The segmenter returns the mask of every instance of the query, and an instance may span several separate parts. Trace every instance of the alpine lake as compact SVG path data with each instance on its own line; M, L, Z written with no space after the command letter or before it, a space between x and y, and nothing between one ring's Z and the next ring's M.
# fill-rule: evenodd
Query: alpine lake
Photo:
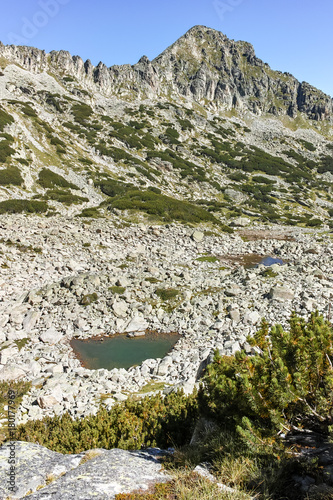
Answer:
M144 360L152 358L162 358L169 352L181 336L175 333L162 333L148 332L144 336L130 337L125 334L116 334L109 337L105 337L83 340L73 339L70 344L76 355L80 360L83 366L90 369L97 369L104 368L110 370L114 368L122 368L127 369L133 366L141 364Z

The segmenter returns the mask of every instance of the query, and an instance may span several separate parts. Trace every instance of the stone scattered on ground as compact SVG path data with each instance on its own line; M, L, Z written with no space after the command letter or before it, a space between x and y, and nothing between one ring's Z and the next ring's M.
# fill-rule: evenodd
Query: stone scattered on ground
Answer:
M185 388L187 393L199 382L198 374L216 349L225 354L233 354L241 348L250 349L245 339L256 331L262 319L285 326L292 310L305 317L316 308L327 317L332 293L333 272L331 265L333 251L332 234L313 229L262 225L258 224L231 234L208 232L204 227L195 229L175 223L165 225L129 224L122 226L116 216L86 222L76 218L1 215L1 226L5 239L0 242L0 263L2 270L0 281L0 380L29 380L33 385L17 410L17 423L65 413L77 418L97 413L102 395L107 407L127 397L128 393L137 393L148 383L164 383L167 391L172 386ZM81 366L70 345L71 339L119 334L141 336L148 330L180 333L180 339L168 355L162 359L148 360L131 369L90 370ZM269 268L257 263L266 256L282 259L283 265L274 263ZM164 296L157 290L166 288ZM31 250L21 252L22 246ZM42 251L33 252L38 246Z

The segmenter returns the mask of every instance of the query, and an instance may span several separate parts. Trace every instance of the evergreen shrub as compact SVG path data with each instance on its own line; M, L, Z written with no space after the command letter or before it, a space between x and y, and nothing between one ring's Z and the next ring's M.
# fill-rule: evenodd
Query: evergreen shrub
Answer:
M200 409L202 413L214 418L238 433L249 444L257 445L264 442L274 442L280 432L287 432L291 430L309 428L327 432L332 423L333 407L333 326L315 311L307 321L293 313L289 321L290 327L287 331L280 325L270 327L265 320L253 338L248 338L248 342L255 348L255 354L247 356L243 350L232 356L222 356L215 352L214 363L208 366L199 395Z
M3 132L5 126L8 125L9 125L14 122L14 121L13 117L6 112L1 106L0 109L0 132Z
M0 163L4 163L7 159L15 153L15 150L11 147L12 141L13 143L13 138L7 134L2 134L1 133L0 140L2 136L4 139L0 141Z
M38 183L44 188L53 188L54 186L58 186L64 188L69 188L78 190L79 188L74 184L68 181L63 177L47 168L43 168L39 173L38 179Z
M0 185L20 185L23 183L23 179L20 172L19 168L14 166L9 166L8 168L0 170Z
M88 118L89 119L93 112L92 108L89 105L81 103L77 103L79 104L74 104L72 108L72 112L74 116L74 120L81 125L86 126L87 122Z
M39 201L32 200L18 199L10 199L12 200L7 200L0 202L0 214L5 213L23 213L21 212L30 213L45 213L48 209L47 203Z
M123 192L113 198L110 203L110 207L122 210L130 209L143 211L149 214L160 218L167 222L175 220L183 222L191 222L195 223L204 222L211 222L220 226L223 231L232 232L232 230L225 226L207 210L186 201L178 200L165 195L159 194L150 190L142 191L136 188L130 189L126 189L125 185L119 186L122 183L117 183L119 187ZM100 187L105 193L105 184Z
M123 403L117 404L110 410L101 407L96 415L74 420L67 414L57 417L47 417L42 420L30 421L17 427L16 440L38 443L52 450L63 453L77 453L94 448L103 448L108 449L117 448L138 450L142 447L157 446L164 448L176 445L180 446L190 441L198 414L198 407L195 393L186 397L181 390L176 393L170 393L164 397L160 395L149 396L139 400L129 399Z

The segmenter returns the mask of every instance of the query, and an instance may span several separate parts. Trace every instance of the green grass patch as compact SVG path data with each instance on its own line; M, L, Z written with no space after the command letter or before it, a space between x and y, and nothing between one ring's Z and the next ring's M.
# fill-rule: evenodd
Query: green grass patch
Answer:
M114 294L122 295L125 292L126 288L127 287L115 286L111 286L110 288L109 286L109 291L110 291Z
M89 207L91 208L87 208L83 209L81 213L77 215L79 216L77 217L90 218L100 218L101 216L100 212L99 211L99 207Z
M199 257L195 260L202 262L208 262L213 263L218 261L218 258L217 258L213 256L203 256Z
M78 160L82 163L88 165L92 165L93 163L90 159L81 157Z
M210 222L217 225L224 226L209 211L188 202L174 199L168 196L156 193L150 190L142 191L136 188L129 189L124 183L115 184L117 190L122 190L122 193L114 197L110 202L110 207L122 210L136 210L145 212L150 215L154 216L167 222L175 220L183 222L190 222L194 223L205 222ZM116 193L115 190L111 192ZM105 185L104 190L105 193Z
M172 288L159 288L155 290L155 294L163 301L167 301L173 299L179 295L180 293L180 291Z
M166 385L165 382L149 382L140 389L139 394L144 394L155 391L160 391L164 389Z
M263 277L266 278L274 278L278 276L278 273L273 271L273 270L269 268L264 270L259 274Z
M76 125L71 122L65 122L64 121L63 126L69 129L74 132L78 133L84 133L85 131L78 125Z
M329 172L333 173L333 157L331 156L322 156L321 159L320 163L318 167L318 173L322 173Z
M66 148L66 144L60 139L57 137L52 137L50 141L51 145L60 146L62 148Z
M15 158L16 161L21 164L25 166L29 166L30 164L29 160L28 160L21 158Z
M35 110L27 103L26 103L21 107L23 114L24 114L29 117L37 117L37 114Z
M159 158L163 161L171 163L174 169L179 170L181 178L189 177L191 180L195 180L199 182L207 181L206 177L205 170L201 167L189 161L184 159L176 153L169 149L164 150L166 151L147 151L147 161L151 160L155 158Z
M155 284L161 281L161 280L158 279L154 277L145 277L144 280L152 284Z
M305 140L301 139L300 138L298 142L302 144L306 149L313 152L314 151L316 151L316 147L311 143Z
M86 306L90 305L98 300L98 295L95 293L91 293L93 294L87 294L81 297L80 301L80 305Z
M7 159L8 158L12 156L15 152L15 151L11 146L14 141L14 139L11 135L2 133L1 135L0 133L0 163L5 163Z
M252 179L253 182L270 185L276 183L276 181L263 176L253 176Z
M93 113L92 107L88 106L90 105L78 103L80 104L74 104L72 108L72 112L74 116L74 120L81 125L86 126L89 119Z
M19 350L19 351L29 343L30 339L28 338L21 338L23 339L15 340L14 342L18 348Z
M73 194L69 191L58 189L50 189L40 198L47 200L51 200L59 202L64 204L68 206L74 204L79 204L90 201L89 200L89 199L85 197L78 196Z

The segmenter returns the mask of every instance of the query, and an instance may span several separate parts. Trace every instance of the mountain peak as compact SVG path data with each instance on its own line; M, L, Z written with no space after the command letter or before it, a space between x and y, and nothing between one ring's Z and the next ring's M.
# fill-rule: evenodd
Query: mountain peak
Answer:
M215 109L228 110L235 108L242 111L248 110L257 115L267 113L296 117L297 113L304 113L309 119L333 121L333 102L331 98L308 84L301 83L290 74L274 71L256 56L253 46L248 42L231 40L224 34L214 29L201 25L195 25L151 62L144 55L135 66L128 65L108 67L101 63L96 67L76 56L72 56L66 51L53 51L48 54L43 51L30 47L0 46L0 57L35 73L46 71L59 74L60 79L64 72L77 79L86 91L94 88L106 96L123 95L125 87L134 98L158 98L167 95L177 100L181 97Z

